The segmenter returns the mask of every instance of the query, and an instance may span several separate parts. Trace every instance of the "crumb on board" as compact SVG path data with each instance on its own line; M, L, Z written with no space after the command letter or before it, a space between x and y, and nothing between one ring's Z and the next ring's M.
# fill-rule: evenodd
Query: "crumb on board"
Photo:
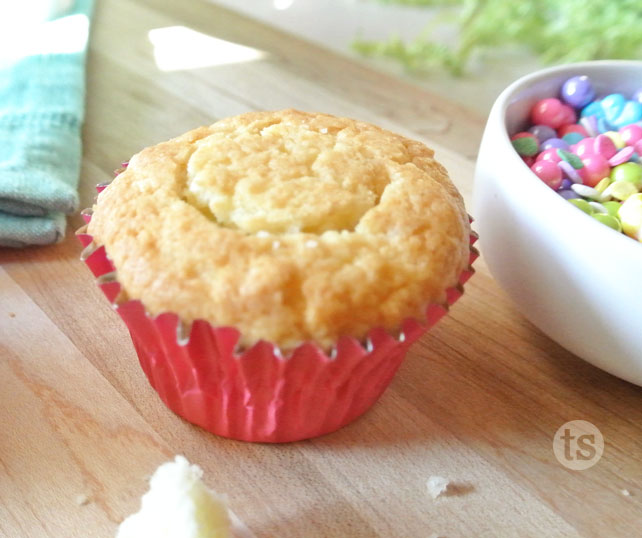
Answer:
M631 494L629 490L627 489L622 489L621 492L622 495L625 496L630 496Z
M75 501L78 506L83 506L89 503L89 499L87 495L83 494L79 494L75 497Z
M449 480L439 476L430 476L428 479L426 484L428 492L433 499L437 499L441 495L445 493L450 483Z
M13 312L9 312L9 317L14 318L16 317L16 314Z

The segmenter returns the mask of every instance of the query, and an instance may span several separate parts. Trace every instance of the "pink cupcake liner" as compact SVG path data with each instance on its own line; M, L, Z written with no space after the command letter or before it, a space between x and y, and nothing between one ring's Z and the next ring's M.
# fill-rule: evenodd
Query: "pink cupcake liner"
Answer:
M148 314L140 300L118 301L121 287L116 278L115 269L104 248L95 244L85 225L76 234L84 248L81 257L96 278L97 283L129 329L141 366L150 383L167 407L185 419L217 435L245 441L278 443L312 438L335 431L353 421L373 405L388 386L411 344L443 317L463 293L463 284L475 273L471 265L479 255L473 245L478 236L472 231L469 267L462 272L457 285L447 290L445 304L430 304L425 311L425 320L405 319L396 337L380 327L369 330L365 345L352 337L341 337L328 355L311 341L301 344L285 357L274 344L262 340L243 352L237 349L240 332L232 327L217 327L204 320L193 321L188 332L176 313ZM87 224L91 219L91 209L81 213Z

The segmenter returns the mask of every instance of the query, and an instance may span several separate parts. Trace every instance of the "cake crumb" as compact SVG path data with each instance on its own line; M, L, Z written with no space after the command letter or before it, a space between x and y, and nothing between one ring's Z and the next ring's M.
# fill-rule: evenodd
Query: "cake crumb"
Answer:
M172 461L162 464L151 477L149 490L142 497L140 510L126 518L119 526L116 538L131 538L173 536L184 538L229 538L233 537L231 518L224 498L209 490L202 480L203 472L200 467L190 464L186 458L179 455Z
M13 312L9 312L9 317L14 318L16 317L16 314Z
M441 495L445 493L451 481L439 476L430 476L426 483L428 492L433 499L437 499Z
M627 489L622 489L621 492L622 495L625 496L631 496L631 494L629 490Z
M83 494L79 494L75 497L75 501L78 506L84 506L88 504L89 503L89 499L87 495Z
M280 241L277 240L272 243L272 248L275 250L279 248L281 244Z
M318 246L318 242L315 240L308 240L307 242L306 240L305 246L308 248L315 248Z
M259 230L256 234L257 237L261 238L265 238L270 236L270 235L267 231L261 230Z

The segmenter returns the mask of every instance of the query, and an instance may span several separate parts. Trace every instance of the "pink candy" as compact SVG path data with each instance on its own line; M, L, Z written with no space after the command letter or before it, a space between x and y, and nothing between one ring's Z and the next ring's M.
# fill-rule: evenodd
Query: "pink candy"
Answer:
M579 169L578 172L583 181L584 184L593 187L603 178L609 175L610 171L610 166L606 158L598 154L590 154L582 158L582 162L585 166Z
M570 149L579 157L582 158L586 156L594 154L594 144L595 138L587 137L572 145Z
M553 98L547 98L539 101L534 105L531 111L531 120L534 125L545 125L555 129L568 124L574 124L577 118L575 111L569 106L562 103L559 99Z
M633 160L639 162L642 151L642 123L631 123L620 128L617 133L606 132L612 125L599 115L587 115L578 120L579 110L586 114L587 108L579 104L577 111L558 98L546 98L535 102L530 111L530 120L533 126L530 130L517 133L511 137L513 145L529 168L545 183L555 190L573 194L569 189L570 182L593 188L604 179L610 177L612 168ZM535 132L531 132L534 128L548 130L547 137L538 139ZM620 137L625 146L620 145ZM553 137L551 129L556 130ZM575 144L568 144L579 139Z
M558 153L556 148L551 148L538 153L540 154L536 157L536 161L547 160L556 163L562 160Z
M596 137L594 141L593 148L594 153L603 157L608 160L612 157L617 153L617 149L612 139L604 134L601 134Z
M555 162L548 160L539 160L530 167L533 172L545 183L555 190L556 190L560 187L562 180L562 172Z
M582 125L578 124L574 124L570 124L564 125L557 130L557 134L560 139L565 135L571 133L578 133L585 137L589 136L586 130Z
M626 126L619 129L622 139L627 145L632 146L634 145L642 139L642 127L636 124L631 124Z
M608 162L610 166L614 167L627 162L632 156L635 151L633 147L627 146L621 150L611 157Z

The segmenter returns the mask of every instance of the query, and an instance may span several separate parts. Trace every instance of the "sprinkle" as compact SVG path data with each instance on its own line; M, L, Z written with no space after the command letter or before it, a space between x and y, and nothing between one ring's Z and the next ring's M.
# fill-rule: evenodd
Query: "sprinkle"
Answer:
M321 128L319 132L323 134L327 134L328 133L328 129L324 127L325 128Z

